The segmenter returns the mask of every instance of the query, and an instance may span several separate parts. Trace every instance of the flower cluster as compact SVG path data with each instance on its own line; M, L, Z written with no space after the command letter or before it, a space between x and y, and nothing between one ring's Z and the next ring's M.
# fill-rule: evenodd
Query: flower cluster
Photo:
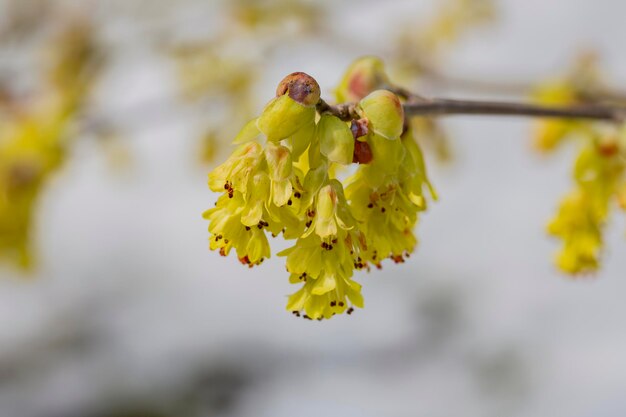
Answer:
M576 161L574 169L575 189L564 198L555 217L548 225L549 233L563 240L563 246L556 259L558 267L567 273L574 274L593 272L598 268L603 242L603 231L614 202L618 203L626 211L626 179L624 175L626 164L626 134L614 132L603 136L596 134L589 137Z
M288 300L287 309L297 316L319 320L343 313L351 314L355 307L363 307L361 285L353 280L354 271L380 265L385 258L401 262L413 251L417 241L413 231L420 211L426 208L425 188L432 190L426 176L422 154L405 119L401 100L393 92L382 89L387 79L381 63L372 59L349 70L336 92L339 101L355 102L350 114L336 114L320 98L320 87L313 78L303 73L293 73L282 80L277 89L275 98L268 103L260 116L247 124L233 141L239 146L228 159L209 174L209 189L222 193L214 206L203 214L209 221L210 247L226 257L233 248L242 264L253 267L272 255L267 234L295 241L292 246L277 255L285 257L290 282L301 286Z
M577 120L543 120L535 123L534 145L543 152L552 152L566 142L576 142L581 149L573 168L574 189L563 198L556 214L547 227L548 233L562 240L562 246L556 257L556 264L562 271L573 275L586 274L596 271L599 267L603 246L603 233L610 214L615 205L626 211L626 132L611 125ZM538 103L549 105L563 105L582 104L596 92L605 90L594 56L587 54L580 57L569 76L539 86L533 96Z
M32 263L31 239L34 208L40 195L51 176L58 170L66 158L68 141L71 134L72 118L78 111L93 82L100 59L95 52L93 35L85 22L77 21L66 28L48 47L48 68L44 75L46 88L33 102L24 103L17 99L9 99L5 104L8 110L6 117L0 119L0 258L25 268Z

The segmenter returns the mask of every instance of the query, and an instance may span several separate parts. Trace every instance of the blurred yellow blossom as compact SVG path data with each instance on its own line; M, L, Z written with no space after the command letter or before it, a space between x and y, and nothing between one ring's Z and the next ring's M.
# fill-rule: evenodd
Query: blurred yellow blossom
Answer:
M626 147L620 142L614 133L607 136L593 136L584 146L576 162L574 169L575 189L564 198L555 217L548 226L549 233L563 240L563 246L556 259L558 267L569 274L582 274L592 272L598 268L603 244L603 232L615 198L618 203L621 197L620 192L626 183L624 172L626 161Z
M533 141L536 148L543 152L551 152L566 142L576 143L581 149L574 166L573 175L575 188L563 198L556 214L547 227L549 233L562 240L562 247L556 258L556 265L564 272L575 275L591 273L599 268L603 249L603 235L605 227L614 204L623 201L623 188L626 181L623 174L626 161L626 140L623 129L621 131L613 126L591 121L547 119L534 122L534 129ZM606 88L603 75L599 67L597 54L586 52L578 56L568 73L561 78L538 85L533 94L534 101L543 105L555 105L559 106L582 105L601 97Z
M9 115L0 127L0 257L22 267L28 267L32 261L32 241L34 209L45 186L66 159L72 128L72 117L80 108L89 90L101 61L95 49L94 42L89 24L84 21L72 21L58 36L54 37L46 49L46 69L43 75L46 88L39 96L27 105L17 105L18 109Z
M581 129L585 129L588 123L572 120L565 120L557 119L555 120L542 120L534 122L533 143L536 148L543 151L548 151L557 147L568 135L572 134ZM536 103L546 105L568 105L577 104L579 100L574 86L567 82L557 82L552 82L546 83L536 88L531 97Z

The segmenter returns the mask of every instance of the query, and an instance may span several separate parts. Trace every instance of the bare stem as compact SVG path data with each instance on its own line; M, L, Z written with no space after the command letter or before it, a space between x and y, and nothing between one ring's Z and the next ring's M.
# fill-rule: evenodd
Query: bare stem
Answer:
M537 117L551 118L584 119L601 120L619 122L623 121L626 114L626 109L616 107L600 105L549 106L536 105L527 103L462 100L434 99L429 102L421 103L408 103L404 105L405 113L410 116L431 115L429 116L454 115L491 115Z
M417 101L411 100L403 105L406 116L429 116L462 115L515 116L546 118L577 119L600 120L619 123L626 119L626 109L618 106L598 105L548 106L514 102L501 102L469 100L431 99ZM346 121L359 118L355 103L348 103L332 106L321 100L317 108L320 113L332 114Z

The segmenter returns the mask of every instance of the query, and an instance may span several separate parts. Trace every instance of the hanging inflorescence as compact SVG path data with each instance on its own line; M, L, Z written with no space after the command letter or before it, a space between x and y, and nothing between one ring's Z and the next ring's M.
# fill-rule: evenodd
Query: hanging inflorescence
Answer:
M209 175L210 190L222 192L214 208L204 212L209 221L210 247L225 256L233 249L242 263L251 267L262 263L271 253L268 235L294 240L293 246L277 254L285 257L290 282L301 288L289 297L287 309L296 315L311 319L329 318L336 314L352 312L354 307L363 307L360 284L353 280L354 270L380 268L385 258L401 263L414 249L417 241L414 232L419 212L426 208L425 189L434 197L434 192L428 181L421 152L405 119L401 99L389 90L379 89L387 81L381 62L374 58L366 58L349 70L337 91L338 101L358 101L350 113L341 118L326 110L320 99L320 87L313 78L303 73L292 73L278 85L276 96L265 108L261 115L247 124L234 141L240 145L227 160ZM358 166L350 176L345 168L354 164Z
M222 193L215 206L204 214L209 221L210 248L226 256L234 249L242 263L251 267L262 263L271 253L268 235L295 241L293 246L277 254L285 257L291 283L301 286L289 299L286 307L296 315L311 319L322 319L363 306L361 286L352 279L354 270L380 268L385 258L401 264L410 254L418 243L414 232L419 214L436 195L428 179L421 150L415 139L420 121L430 115L458 113L479 114L511 114L556 117L536 124L535 142L539 149L552 150L568 138L578 138L582 148L574 168L575 190L565 197L555 217L548 226L548 232L564 242L555 262L562 271L576 276L597 270L602 252L603 232L614 203L626 210L626 129L621 127L624 115L620 107L585 107L588 91L600 91L586 69L571 82L549 84L537 89L536 100L544 106L426 99L393 85L386 75L381 61L370 56L358 60L349 68L336 90L337 105L330 106L320 98L320 87L313 78L303 73L293 73L284 79L260 116L246 124L234 141L239 146L226 162L216 168L209 176L209 188ZM576 89L573 84L584 85L587 90Z
M616 207L626 211L626 129L620 125L576 120L551 120L536 122L535 127L534 144L541 152L553 152L567 142L576 142L580 150L573 169L574 189L562 199L556 214L547 227L548 233L561 240L563 244L556 255L555 261L560 270L575 276L586 275L599 269L604 243L603 236L612 211ZM542 84L535 89L534 99L541 104L554 105L573 105L593 101L599 93L605 95L610 91L604 83L594 54L582 54L568 76Z
M0 260L6 260L25 269L32 264L32 236L34 209L45 186L66 160L73 131L73 123L91 89L101 64L101 56L97 53L95 38L87 22L75 21L48 45L48 57L44 80L45 89L30 102L24 104L18 100L7 100L8 117L0 118Z

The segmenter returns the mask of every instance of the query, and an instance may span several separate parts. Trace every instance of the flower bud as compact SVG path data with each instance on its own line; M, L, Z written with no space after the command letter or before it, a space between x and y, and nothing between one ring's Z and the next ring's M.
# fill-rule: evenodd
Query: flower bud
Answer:
M368 119L370 130L379 135L387 139L392 140L399 138L402 133L404 124L404 113L402 105L398 97L390 91L384 90L376 90L364 98L359 103L359 110L362 115Z
M368 142L359 141L357 140L354 145L353 163L366 164L370 163L372 160L372 153L371 148Z
M354 139L351 131L347 124L336 117L331 115L322 115L318 124L318 128L320 144L320 152L330 160L330 161L346 165L352 162L354 150Z
M279 84L276 91L276 96L279 97L286 94L295 101L307 107L315 106L320 100L321 94L320 86L314 78L303 72L294 72L283 79Z
M338 102L352 102L359 101L373 91L381 87L388 82L388 78L384 70L384 64L378 57L367 56L358 59L352 63L344 75L339 86L335 91Z
M295 101L289 95L283 95L270 101L257 121L257 128L266 135L268 140L276 142L288 138L306 125L313 124L315 120L315 107L307 107Z

